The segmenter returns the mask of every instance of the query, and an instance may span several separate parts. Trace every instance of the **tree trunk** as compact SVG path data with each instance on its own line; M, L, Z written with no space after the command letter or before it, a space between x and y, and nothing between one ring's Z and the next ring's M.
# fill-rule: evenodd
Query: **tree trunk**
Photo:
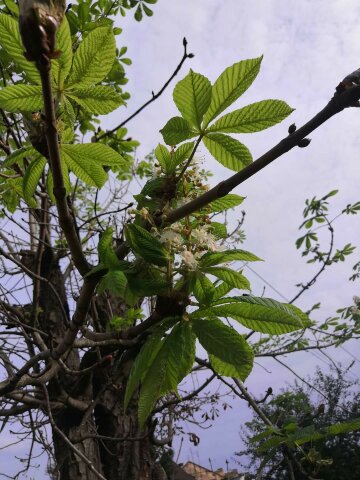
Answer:
M124 362L119 351L111 352L116 361L103 363L82 375L73 375L69 372L60 371L48 384L49 399L54 402L65 395L89 405L89 410L85 412L67 405L59 411L52 412L55 424L52 428L57 477L61 480L94 480L99 478L69 444L63 436L58 433L57 429L89 460L96 471L108 480L166 480L167 476L162 468L154 459L154 450L151 441L151 422L144 429L140 429L137 420L137 410L136 399L131 404L126 414L123 409L123 397L129 372L137 351L127 352L128 360ZM39 318L40 327L48 336L46 340L47 346L51 348L56 345L65 332L69 318L64 279L58 264L50 249L45 249L42 261L41 275L50 281L57 293L46 283L42 282L40 288L39 304L42 312ZM109 352L90 350L80 359L77 351L73 350L65 361L67 368L73 370L82 370L94 365ZM124 305L117 299L112 299L111 310L113 314L123 315ZM104 305L99 304L99 320L105 326L108 320Z

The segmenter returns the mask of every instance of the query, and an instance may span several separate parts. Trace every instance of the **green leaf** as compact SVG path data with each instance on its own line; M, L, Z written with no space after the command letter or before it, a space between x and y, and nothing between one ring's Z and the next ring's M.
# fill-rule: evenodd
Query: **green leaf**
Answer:
M226 224L218 222L211 222L209 228L212 234L218 239L222 239L227 238L228 235L227 228Z
M210 212L221 212L235 207L239 205L243 202L245 198L235 194L229 194L216 200L210 203L207 208L210 209Z
M211 100L211 83L207 78L200 74L193 72L191 69L188 75L176 85L173 94L173 99L183 118L184 118L191 124L198 129L200 129L203 116L209 107Z
M219 77L214 84L212 90L212 98L210 106L204 118L204 128L216 117L240 97L250 86L256 77L259 71L261 62L263 57L262 56L258 58L241 61L227 68Z
M132 292L141 297L147 296L151 296L163 294L167 292L169 288L169 284L165 278L157 272L157 275L149 275L143 274L140 271L137 275L133 274L127 273L127 277L129 286Z
M232 170L239 171L252 163L252 156L247 147L237 140L229 136L218 133L208 134L203 138L203 141L210 153L219 163Z
M17 85L8 86L0 90L0 104L2 109L10 112L31 111L35 111L41 109L43 105L42 90L40 86L33 86L17 84Z
M246 327L259 332L277 335L304 328L310 324L308 317L296 307L288 304L284 304L268 298L247 296L234 298L235 303L230 303L225 305L211 306L211 313L217 316L233 318ZM223 302L232 301L228 298L224 298Z
M56 34L56 50L60 51L61 55L56 59L51 60L51 69L52 75L54 79L60 90L63 88L64 82L68 75L70 71L72 64L73 57L72 48L72 42L69 24L66 17L65 15Z
M215 293L215 288L212 282L201 272L197 272L196 279L194 286L193 292L196 299L202 304L209 305L211 302Z
M124 101L121 95L111 86L101 85L79 88L78 89L76 83L71 89L66 92L67 96L73 100L86 110L94 114L107 114L118 108L119 106L124 104Z
M150 414L157 400L163 395L171 391L177 391L177 387L179 383L190 371L194 361L195 355L195 336L192 332L190 323L183 321L180 325L176 325L168 337L164 340L161 348L146 374L141 387L138 412L140 425L143 425Z
M101 188L107 180L108 176L104 170L102 164L88 154L90 149L82 149L87 144L78 144L74 145L68 144L60 145L62 159L66 164L67 166L76 176L89 185ZM98 146L101 144L88 144L91 146Z
M46 164L46 159L41 156L35 159L30 163L26 169L23 180L23 186L24 198L27 203L29 203L35 192L44 169Z
M272 126L280 122L293 112L294 110L283 101L277 100L265 100L254 103L243 108L232 112L223 116L207 130L210 132L239 133L251 133L263 130Z
M116 45L115 38L111 26L100 26L91 31L80 44L74 55L73 66L67 81L68 85L78 84L77 88L81 85L83 86L96 84L102 81L112 68L116 53Z
M250 290L250 283L242 273L236 271L229 268L221 267L222 268L216 267L207 267L206 272L217 277L230 285L235 288L243 290Z
M124 409L126 410L136 388L145 376L156 356L162 346L161 339L165 332L161 329L150 335L141 349L134 362L127 382L124 400Z
M37 69L34 64L28 61L24 56L24 49L19 32L18 21L14 18L8 15L2 13L0 16L0 45L7 53L19 68L20 71L25 72L29 81L36 84L40 84L40 77Z
M61 103L59 105L59 119L60 119L65 122L66 125L72 130L74 130L74 124L76 119L74 110L71 103L66 96L63 96ZM61 139L64 143L63 137L63 133L65 132L61 132L60 137L61 135Z
M122 265L121 261L117 257L113 247L113 228L108 227L105 231L101 232L99 239L98 248L98 252L100 261L106 268L110 269L120 269Z
M191 124L181 117L172 117L166 124L163 129L160 130L164 140L167 145L176 145L190 138L197 136L199 133L192 128Z
M251 372L252 368L252 362L244 363L241 366L237 365L236 366L225 362L213 355L209 355L209 359L212 366L216 373L220 375L235 378L240 378L241 380L245 380Z
M108 176L102 166L119 167L127 168L127 161L118 153L107 145L99 143L90 143L88 144L62 144L61 149L62 157L72 171L77 176L87 184L101 188L107 180Z
M221 361L234 367L243 374L251 371L253 364L253 353L251 348L242 335L235 330L225 325L219 319L214 318L210 319L192 319L194 331L199 341L209 355L213 355Z
M208 252L202 256L199 262L201 267L204 268L224 263L235 261L249 262L256 261L262 261L260 258L250 252L243 250L235 249L231 250L216 252Z
M215 288L215 292L213 298L213 302L217 301L218 300L223 297L233 289L233 287L225 282L224 282Z
M175 152L171 154L171 169L173 170L179 165L183 162L188 159L194 147L195 142L189 142L179 146L175 151Z
M23 147L15 151L6 157L6 158L1 165L3 167L10 167L14 164L19 162L25 158L30 157L35 154L38 155L38 152L31 146L26 146L28 147Z
M113 294L124 298L124 293L126 289L127 285L127 280L125 275L122 271L118 270L109 270L101 279L98 285L98 290L99 294L103 293L106 289Z
M168 150L165 146L159 143L155 150L155 155L160 165L165 172L168 172L171 162L170 152Z
M161 266L166 266L169 259L169 255L167 251L159 241L155 238L145 229L135 224L127 224L125 227L125 231L126 239L129 244L131 249L145 260L150 263Z

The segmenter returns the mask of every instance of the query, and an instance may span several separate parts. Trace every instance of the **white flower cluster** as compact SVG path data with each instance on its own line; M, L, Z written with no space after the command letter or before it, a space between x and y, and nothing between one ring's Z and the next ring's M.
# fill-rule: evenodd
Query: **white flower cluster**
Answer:
M199 245L203 249L208 250L214 252L219 250L219 246L216 243L216 239L214 235L208 231L209 225L205 225L194 229L191 232L191 236L195 243Z
M197 267L197 261L194 255L191 251L185 250L181 253L182 260L185 266L191 270L195 270Z

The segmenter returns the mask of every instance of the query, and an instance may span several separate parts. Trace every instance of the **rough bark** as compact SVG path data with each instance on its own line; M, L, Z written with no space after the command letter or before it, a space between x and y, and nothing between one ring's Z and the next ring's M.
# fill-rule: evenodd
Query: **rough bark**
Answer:
M52 413L57 428L89 459L96 470L108 480L166 480L167 476L159 464L155 462L153 447L151 441L151 422L146 428L141 430L137 422L136 399L125 414L123 408L123 397L131 365L137 353L137 349L125 353L118 350L105 349L103 351L89 350L81 359L76 351L71 351L65 362L67 367L72 370L85 370L94 365L103 357L111 353L114 360L98 366L82 375L72 375L68 372L62 371L47 385L50 402L67 395L90 405L89 410L84 412L68 406ZM39 304L41 311L39 318L40 327L47 335L46 342L48 347L54 347L62 336L67 326L69 312L64 281L58 262L50 249L44 250L41 268L41 276L46 278L55 287L56 295L48 283L42 282L40 289ZM94 480L98 478L53 427L53 440L57 471L61 480ZM98 330L104 330L110 315L123 315L124 305L117 299L108 299L100 298L97 302L97 312L93 320Z

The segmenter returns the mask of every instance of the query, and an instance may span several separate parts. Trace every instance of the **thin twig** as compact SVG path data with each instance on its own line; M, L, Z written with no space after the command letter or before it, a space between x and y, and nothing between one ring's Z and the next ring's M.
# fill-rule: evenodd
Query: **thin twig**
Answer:
M121 128L141 112L149 105L157 99L165 90L171 82L179 72L187 58L194 58L194 54L190 53L187 53L187 41L184 37L183 42L184 52L181 60L176 68L173 73L163 86L156 94L152 91L152 98L145 103L132 114L118 125L111 130L109 130L104 133L96 138L96 142L111 135Z

